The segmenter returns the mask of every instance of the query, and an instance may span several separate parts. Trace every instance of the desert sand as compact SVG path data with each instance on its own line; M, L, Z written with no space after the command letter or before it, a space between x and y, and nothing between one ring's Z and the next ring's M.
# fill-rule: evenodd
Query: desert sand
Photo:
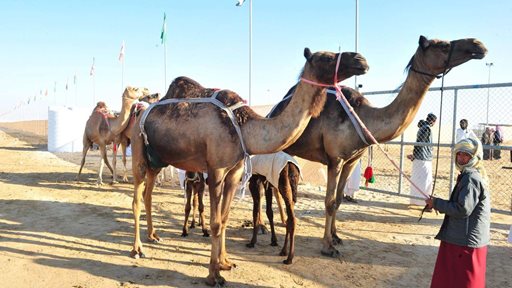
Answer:
M181 238L184 215L184 196L176 181L172 180L155 189L153 200L155 225L163 242L149 243L143 241L147 258L135 259L129 257L133 240L132 185L127 183L95 185L99 156L97 151L90 151L81 183L75 181L81 157L80 153L46 153L46 139L40 136L3 127L0 131L0 281L0 287L61 287L80 288L125 287L206 287L204 280L207 275L210 252L210 239L202 237L200 229L191 229L189 237ZM343 255L339 259L320 256L324 222L324 188L310 185L300 185L296 210L298 221L294 263L290 265L281 264L285 257L278 255L281 247L270 247L270 235L259 235L257 246L253 249L245 248L251 237L252 229L243 224L251 220L252 199L248 194L244 199L236 198L230 216L226 244L230 258L238 267L221 273L228 280L226 287L429 287L439 242L434 239L444 216L428 212L419 223L420 208L408 207L408 198L366 191L357 192L358 204L343 203L337 217L338 234L344 242L337 247ZM512 219L510 212L492 213L491 237L488 258L487 287L512 287L512 245L506 241ZM277 231L279 244L283 243L285 228L278 225ZM110 181L110 173L105 168L104 181ZM145 222L143 218L142 235L146 233ZM209 198L205 197L208 209Z

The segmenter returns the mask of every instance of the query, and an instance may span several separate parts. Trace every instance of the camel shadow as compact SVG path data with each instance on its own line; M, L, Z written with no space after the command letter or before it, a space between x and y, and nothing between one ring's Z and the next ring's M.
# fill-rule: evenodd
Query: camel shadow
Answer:
M109 192L113 191L130 195L134 192L128 185L111 185L106 183L100 186L96 185L97 175L92 173L83 173L80 182L76 182L76 173L70 172L42 172L44 173L36 172L32 173L8 172L0 172L0 181L4 183L27 186L27 187L44 188L48 188L65 191L66 190L75 190L96 192L100 191Z

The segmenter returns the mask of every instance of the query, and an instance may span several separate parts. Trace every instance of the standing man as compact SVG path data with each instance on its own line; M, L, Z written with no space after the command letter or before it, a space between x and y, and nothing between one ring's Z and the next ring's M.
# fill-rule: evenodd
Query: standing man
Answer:
M472 131L468 129L468 120L466 119L461 119L459 125L460 123L460 129L459 127L456 131L455 143L457 143L464 139L472 137L472 138L477 139L477 137Z
M426 194L431 194L432 190L432 156L433 146L423 146L416 145L414 147L413 154L408 156L409 159L413 161L411 180L414 184ZM432 144L432 138L431 127L435 124L437 117L432 112L427 115L426 121L420 120L418 124L419 129L417 133L417 137L416 142L421 143ZM410 195L417 197L424 198L423 194L415 187L411 185ZM424 200L414 198L410 198L410 204L415 205L424 206Z

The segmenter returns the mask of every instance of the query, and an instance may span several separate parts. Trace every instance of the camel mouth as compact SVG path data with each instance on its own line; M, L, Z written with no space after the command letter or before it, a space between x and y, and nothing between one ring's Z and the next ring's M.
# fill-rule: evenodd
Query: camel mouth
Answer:
M471 52L471 58L474 59L483 59L485 57L486 53L484 52Z
M356 67L351 68L354 70L354 74L357 75L362 75L367 73L369 69L369 66L360 66Z

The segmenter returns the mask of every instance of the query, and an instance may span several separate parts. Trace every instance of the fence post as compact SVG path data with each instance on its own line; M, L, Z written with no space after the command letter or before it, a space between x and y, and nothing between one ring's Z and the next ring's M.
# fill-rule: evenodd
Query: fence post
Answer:
M449 191L449 195L451 195L451 191L452 191L454 186L453 183L453 178L455 166L455 157L454 153L455 135L457 124L457 107L458 93L458 89L454 89L454 96L453 117L452 134L452 138L450 148L450 160L451 158L450 166L449 187L450 187Z
M402 132L400 140L400 156L399 165L400 171L403 171L404 150L404 135ZM399 175L398 190L398 194L401 194L402 190L402 188L403 178L402 173L398 173Z

